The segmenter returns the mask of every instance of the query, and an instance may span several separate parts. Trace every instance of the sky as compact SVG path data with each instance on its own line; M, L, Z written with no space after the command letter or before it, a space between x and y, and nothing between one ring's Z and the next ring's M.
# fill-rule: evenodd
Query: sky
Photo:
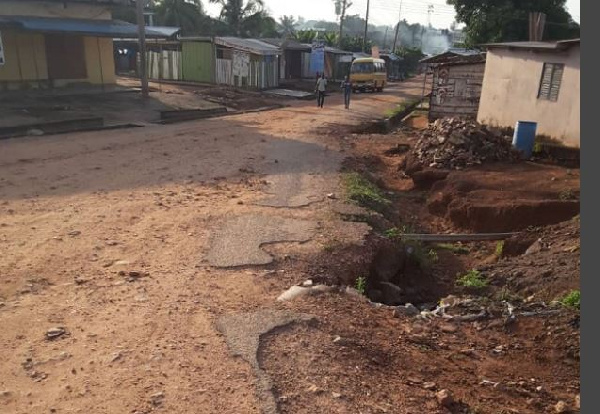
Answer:
M369 20L376 25L396 25L399 16L411 23L427 24L429 19L435 28L448 28L454 20L454 10L452 6L447 5L445 0L371 0L371 6ZM335 21L336 17L333 0L264 0L267 10L277 19L284 15L301 16L308 20L322 20ZM367 0L352 0L353 5L347 13L352 14L359 14L361 18L365 16ZM576 22L580 22L580 0L567 0L567 7ZM204 6L211 15L218 15L220 7L214 4L208 4L208 0L203 0ZM433 4L433 10L428 14L428 6Z

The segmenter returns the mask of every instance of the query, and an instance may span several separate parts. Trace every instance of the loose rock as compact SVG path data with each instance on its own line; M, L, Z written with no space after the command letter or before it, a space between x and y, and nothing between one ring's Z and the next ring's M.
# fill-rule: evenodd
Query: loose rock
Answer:
M153 404L151 405L157 406L162 404L164 397L164 393L162 392L157 392L159 393L152 394L150 397L150 402Z
M423 384L423 388L429 390L434 390L437 386L435 382L426 382L424 383Z
M564 401L559 401L555 406L554 408L556 413L568 413L569 411L569 409L567 405Z
M62 336L66 333L66 330L62 327L56 327L48 330L45 335L48 340L52 340L58 338Z
M454 403L454 399L452 393L448 390L447 389L443 389L436 393L436 398L439 404L444 407L449 407Z
M399 306L394 309L393 316L398 318L401 317L409 317L418 315L421 312L415 306L409 303L405 304L407 305Z

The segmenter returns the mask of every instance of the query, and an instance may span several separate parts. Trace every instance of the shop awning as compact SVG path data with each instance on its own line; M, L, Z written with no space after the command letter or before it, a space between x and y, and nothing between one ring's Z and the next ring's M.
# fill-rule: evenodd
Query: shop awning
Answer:
M17 28L26 31L31 31L49 33L65 33L101 37L108 37L113 38L117 37L130 38L138 36L137 25L117 20L101 20L58 18L50 18L26 16L0 16L0 28L5 27ZM163 27L156 31L151 27L146 27L146 36L150 38L167 38L172 31L165 31Z

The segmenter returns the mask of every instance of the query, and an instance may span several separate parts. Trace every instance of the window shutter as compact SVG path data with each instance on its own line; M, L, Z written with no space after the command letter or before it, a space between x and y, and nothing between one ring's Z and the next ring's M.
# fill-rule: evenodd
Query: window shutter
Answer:
M562 77L564 69L564 65L560 64L555 64L552 76L549 99L552 101L557 101L559 93Z
M543 71L538 98L544 99L548 99L550 95L550 91L552 82L552 73L553 65L548 63L544 63Z

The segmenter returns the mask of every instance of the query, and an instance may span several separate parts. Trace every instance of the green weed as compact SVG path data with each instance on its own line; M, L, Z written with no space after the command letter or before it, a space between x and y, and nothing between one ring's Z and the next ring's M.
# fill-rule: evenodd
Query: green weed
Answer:
M414 230L412 226L408 224L404 224L406 225L402 225L400 228L394 227L389 229L384 232L385 237L394 240L400 239L403 234L409 234L414 233Z
M366 288L366 283L367 281L365 277L361 276L356 279L355 286L356 290L363 295L365 294Z
M456 282L457 285L465 287L480 288L487 287L488 283L487 279L476 269L472 269L464 275L458 278Z
M560 302L563 306L573 308L580 309L581 295L580 290L574 290L569 293L570 294L565 295L561 300L560 298Z
M347 193L349 199L364 207L370 208L375 210L379 210L391 203L383 194L381 190L371 182L364 177L357 173L348 173L344 175L343 180Z
M502 257L504 245L504 241L498 241L496 244L495 253L494 253L498 258Z
M438 255L436 251L432 249L430 249L427 254L430 261L433 262L437 262L439 259Z
M393 240L399 239L402 234L402 233L399 228L394 227L394 228L389 229L384 232L385 237L386 237Z

